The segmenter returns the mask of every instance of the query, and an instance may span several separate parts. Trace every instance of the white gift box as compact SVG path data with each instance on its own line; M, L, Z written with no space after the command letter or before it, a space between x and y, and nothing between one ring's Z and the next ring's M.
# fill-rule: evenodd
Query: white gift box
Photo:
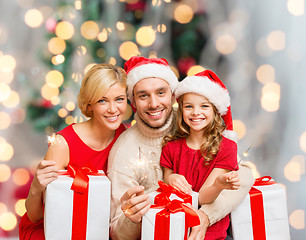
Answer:
M170 240L184 240L185 230L185 213L183 212L177 212L175 213L170 215L169 239ZM154 240L155 230L155 226L156 214L163 210L164 209L156 208L152 208L143 216L142 220L142 224L141 239L144 240ZM192 206L196 209L198 209L198 193L193 191L191 195L192 199ZM149 196L149 200L151 204L154 204L154 200L157 195L161 193L157 191L153 192L148 194ZM183 202L183 199L172 193L169 197L170 201L177 200Z
M48 185L45 194L44 226L45 236L46 240L57 240L62 239L66 240L71 239L72 233L72 226L73 206L74 192L70 189L74 179L67 175L59 175L57 179ZM99 176L93 175L88 175L89 179L88 198L87 220L86 235L86 239L93 240L109 240L110 198L111 183L103 173L103 171L98 171L104 175Z
M235 240L263 240L265 237L265 240L290 240L289 226L287 210L286 195L285 189L280 185L274 182L274 184L264 184L268 182L263 181L264 185L257 186L257 180L253 187L261 192L262 196L262 203L255 202L259 200L251 200L250 195L255 195L252 189L245 199L243 201L231 214L231 220L233 236ZM261 214L264 218L263 220L255 217ZM252 214L251 204L255 204L252 206L253 210ZM260 233L265 236L259 237ZM254 222L252 220L253 213ZM272 179L269 176L268 179ZM260 179L266 178L264 177Z
M183 212L178 212L174 214L170 214L170 225L169 240L184 240L185 228L185 213ZM156 214L164 209L151 209L143 216L142 221L142 226L141 239L143 240L157 240L155 239L154 239L155 229L155 222Z

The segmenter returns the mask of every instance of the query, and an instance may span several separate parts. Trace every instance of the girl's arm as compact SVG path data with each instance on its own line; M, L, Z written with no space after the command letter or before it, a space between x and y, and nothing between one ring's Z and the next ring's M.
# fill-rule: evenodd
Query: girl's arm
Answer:
M175 188L185 193L190 194L192 191L192 186L187 182L186 178L182 175L173 173L173 170L168 168L163 167L164 181L165 183L169 184Z
M229 172L229 170L218 168L214 168L204 183L199 192L199 205L211 203L217 198L223 189L227 189L236 190L239 188L239 180L237 172Z
M69 150L68 145L65 140L61 135L57 135L54 143L50 145L45 156L44 160L41 161L36 168L35 174L25 203L26 208L29 219L33 222L36 222L42 218L43 218L43 194L46 187L50 182L54 181L57 177L57 171L60 169L65 169L69 162Z

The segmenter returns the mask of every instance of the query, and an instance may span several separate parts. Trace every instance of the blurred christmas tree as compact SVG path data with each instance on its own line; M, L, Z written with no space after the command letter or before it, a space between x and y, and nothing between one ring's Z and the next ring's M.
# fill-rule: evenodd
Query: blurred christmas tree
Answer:
M163 57L167 59L177 76L181 79L187 75L188 70L195 65L199 64L200 55L207 39L205 11L198 11L196 7L189 6L180 1L162 0L147 1L143 0L125 0L116 1L84 0L62 1L57 2L53 17L46 20L45 27L47 31L46 38L46 44L40 52L40 59L46 66L47 70L44 83L42 83L41 91L32 93L33 99L27 106L27 115L37 131L45 131L51 127L55 132L69 124L85 120L76 106L76 99L81 79L86 71L95 63L106 62L123 67L124 61L135 55L142 55L148 57ZM129 123L133 117L133 111L129 108L125 120Z

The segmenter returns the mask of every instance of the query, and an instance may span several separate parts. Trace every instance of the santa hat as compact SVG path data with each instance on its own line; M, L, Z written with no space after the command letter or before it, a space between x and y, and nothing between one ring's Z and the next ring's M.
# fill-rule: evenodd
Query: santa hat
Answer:
M131 102L133 99L133 89L136 83L141 80L145 78L149 78L154 77L162 79L168 82L170 86L171 91L173 92L177 86L178 80L176 76L169 66L167 60L162 58L148 58L136 56L130 58L130 59L124 63L124 68L127 74L127 83L128 89L127 93Z
M230 98L229 93L226 87L223 83L215 73L209 70L205 70L193 76L188 76L179 83L175 93L176 98L177 98L186 93L195 93L204 96L213 104L214 104L218 111L221 115L226 126L226 130L221 134L231 140L238 142L238 135L233 130L232 116L231 113Z

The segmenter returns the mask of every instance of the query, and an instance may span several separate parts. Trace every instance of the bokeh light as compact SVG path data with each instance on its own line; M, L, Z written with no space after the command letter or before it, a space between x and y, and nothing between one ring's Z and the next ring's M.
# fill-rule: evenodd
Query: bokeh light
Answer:
M263 109L269 112L274 112L278 110L279 109L280 91L280 85L275 82L272 82L265 84L262 89L261 104Z
M98 34L97 38L100 42L104 42L107 41L108 37L108 33L106 29L105 28Z
M0 64L0 78L2 83L4 83L8 84L12 82L14 78L14 72L12 71L6 72L2 71L1 66Z
M72 116L67 116L65 119L66 124L69 125L75 122L74 119L74 117Z
M295 16L299 16L304 15L304 0L288 0L287 2L287 6L288 10L291 14Z
M305 227L305 215L304 210L300 209L297 209L290 214L289 218L289 222L292 227L299 230L300 229L304 229Z
M66 44L65 41L58 37L53 37L55 38L51 38L48 43L48 48L51 53L55 55L60 54L64 52L66 48Z
M239 140L243 138L246 134L246 127L244 123L245 122L240 121L242 120L235 119L234 121L233 119L233 129L238 135Z
M116 65L117 62L115 58L114 57L110 57L109 62L109 64Z
M12 158L14 154L14 150L13 146L9 143L5 141L6 142L0 142L0 161L8 161L12 159L10 158Z
M8 84L4 83L0 83L0 102L7 100L10 96L11 94L11 90Z
M228 34L222 34L224 35L219 36L216 41L216 48L220 53L225 55L233 53L233 52L236 48L236 41L233 36L232 36Z
M55 34L60 38L64 40L67 40L72 38L74 34L74 28L72 24L70 22L66 21L60 21L56 26L55 30Z
M11 93L9 97L5 100L3 101L3 105L8 108L13 108L17 106L20 102L20 98L18 93L14 91L9 92Z
M45 83L41 89L41 93L42 97L46 99L47 100L51 100L54 96L58 96L59 94L59 89L56 87L52 87L47 84L46 85Z
M43 16L41 12L37 9L31 9L27 11L25 15L25 22L28 26L32 28L36 28L41 26L43 22Z
M275 81L275 70L273 66L267 64L259 66L256 72L256 74L258 81L264 84L266 83Z
M60 87L63 84L64 80L63 74L57 70L52 70L48 72L45 77L45 80L48 86L52 88Z
M205 68L199 65L195 65L190 68L189 69L187 73L187 76L192 76L200 72L205 70Z
M16 61L14 57L10 55L4 55L0 57L0 70L4 72L10 72L14 71L14 70L16 66Z
M127 60L131 58L132 56L136 56L139 55L139 51L138 47L134 42L128 41L122 43L119 48L119 53L121 57L125 60Z
M11 119L9 114L5 112L0 112L0 120L1 118L0 125L0 130L6 129L10 126L11 122ZM1 155L0 157L1 159Z
M59 54L55 56L53 56L51 60L52 64L57 65L62 64L65 60L65 59L64 55L60 54Z
M86 54L87 52L87 48L85 46L81 45L82 46L78 46L76 50L78 55L82 56Z
M14 214L10 212L5 212L7 213L3 213L0 217L0 226L3 230L7 231L11 231L12 230L16 227L17 223L17 219L15 215Z
M16 185L21 186L27 184L30 178L30 174L29 174L28 170L27 170L23 168L18 168L13 172L12 177L13 180Z
M66 109L69 111L73 111L75 108L76 107L74 102L72 101L70 101L66 103Z
M156 36L155 32L152 27L153 26L146 26L139 28L137 32L136 33L136 40L138 44L144 47L146 47L150 46L155 42Z
M300 142L299 140L301 150L305 152L306 152L306 132L303 132L300 138Z
M294 161L290 161L284 168L284 175L288 180L292 182L296 182L300 181L301 178L300 165L299 163Z
M8 210L6 205L2 202L0 202L0 216L4 213L8 211L6 210Z
M6 182L11 176L11 171L10 167L5 164L0 164L0 183L2 182Z
M75 0L74 5L75 5L75 9L77 10L81 10L82 8L82 1L80 0Z
M283 50L285 48L286 42L285 33L281 31L274 31L270 33L267 38L267 44L272 50L277 51Z
M164 24L159 24L157 27L157 31L161 33L165 33L167 29L167 26Z
M99 27L96 22L92 21L85 21L81 26L81 35L86 39L95 39L97 36L99 32Z
M66 109L62 108L58 110L58 116L62 118L65 118L66 117L68 113Z
M174 19L178 22L182 24L184 24L188 23L192 20L193 16L193 11L191 7L185 4L178 4L174 11Z
M118 21L116 24L116 28L120 31L126 30L125 29L125 24L122 22Z
M26 211L25 204L26 199L20 199L16 202L15 207L15 211L17 215L22 216L23 216Z

